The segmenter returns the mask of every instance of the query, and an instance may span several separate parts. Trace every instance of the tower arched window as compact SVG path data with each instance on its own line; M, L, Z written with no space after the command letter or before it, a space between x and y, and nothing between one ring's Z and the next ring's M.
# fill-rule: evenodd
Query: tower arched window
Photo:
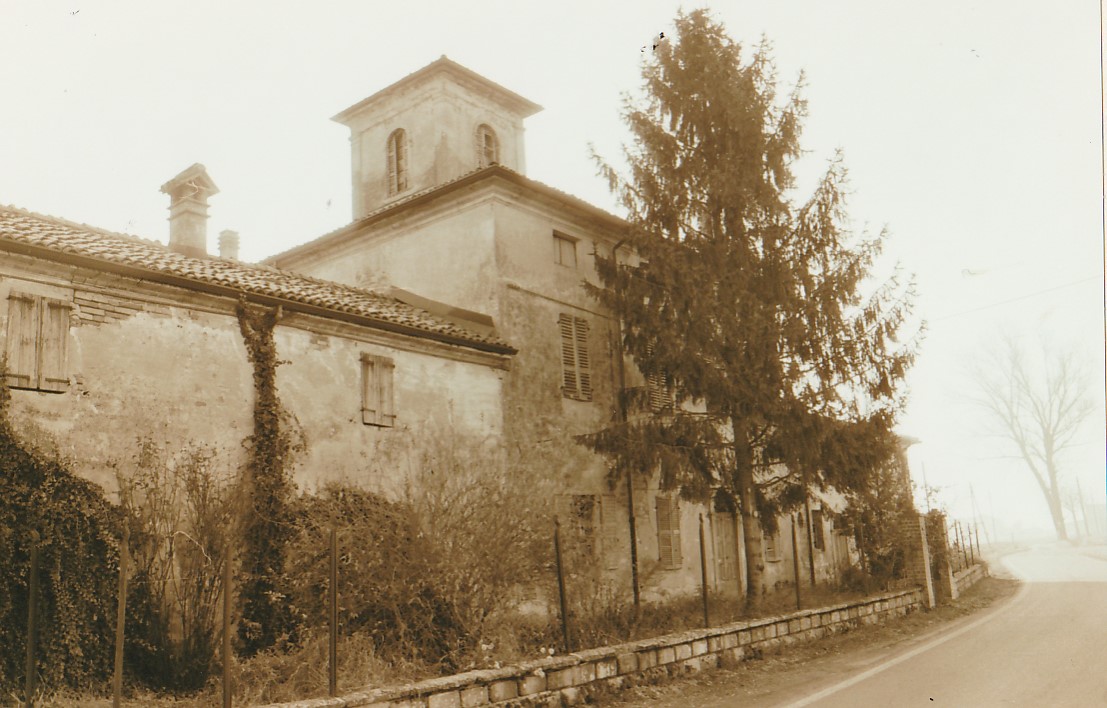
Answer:
M404 191L408 188L408 154L409 150L407 142L406 133L403 129L397 129L390 134L387 145L388 159L389 194L394 195Z
M478 166L483 167L499 162L499 148L498 139L493 129L488 124L482 124L477 127L476 134L476 144L478 156Z

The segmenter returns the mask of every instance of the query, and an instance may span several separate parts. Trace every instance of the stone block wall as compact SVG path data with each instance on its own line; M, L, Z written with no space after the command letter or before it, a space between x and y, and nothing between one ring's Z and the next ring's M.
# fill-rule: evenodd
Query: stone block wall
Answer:
M960 571L954 575L953 581L956 586L958 595L963 592L984 578L987 574L985 566L979 562Z
M925 608L924 590L916 588L878 595L861 601L685 632L521 663L499 669L479 670L392 688L370 689L345 696L276 704L270 708L346 708L369 706L396 708L469 708L481 706L517 707L577 705L592 696L739 661L766 649L817 639L852 627L876 623Z

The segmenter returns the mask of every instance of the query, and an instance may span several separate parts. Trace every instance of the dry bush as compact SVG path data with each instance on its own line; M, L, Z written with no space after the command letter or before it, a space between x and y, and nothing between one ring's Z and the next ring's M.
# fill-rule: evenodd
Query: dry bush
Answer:
M234 493L230 474L225 472L214 449L192 444L173 454L149 439L140 439L134 459L116 465L120 500L130 531L131 564L127 610L126 643L126 670L136 681L151 688L190 692L202 688L213 671L223 587L221 572L226 544L225 539L232 520Z

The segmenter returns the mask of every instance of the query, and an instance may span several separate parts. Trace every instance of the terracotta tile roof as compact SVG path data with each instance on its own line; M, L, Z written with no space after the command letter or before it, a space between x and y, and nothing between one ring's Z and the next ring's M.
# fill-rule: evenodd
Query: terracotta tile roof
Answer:
M19 246L87 259L107 265L121 266L153 275L171 276L186 287L193 282L199 290L204 285L310 306L332 313L339 319L351 319L340 315L354 315L354 321L384 329L499 353L514 353L513 349L494 334L481 332L391 297L363 289L301 275L269 266L249 264L215 258L195 258L172 252L159 242L111 232L0 204L0 250L19 250Z

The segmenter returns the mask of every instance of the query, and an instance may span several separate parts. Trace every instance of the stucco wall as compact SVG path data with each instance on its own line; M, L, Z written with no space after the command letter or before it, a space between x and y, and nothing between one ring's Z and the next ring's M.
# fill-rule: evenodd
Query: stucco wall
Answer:
M492 205L486 201L468 201L447 210L435 210L398 218L381 225L368 234L353 237L344 244L297 261L293 269L301 273L354 286L381 289L394 286L440 302L489 315L498 320L499 306L494 285L498 276L495 258L495 245Z
M172 452L192 443L217 449L228 466L235 469L244 459L243 439L252 433L253 379L231 300L15 256L0 266L0 337L6 336L10 291L53 297L72 303L68 341L68 390L62 394L17 389L12 392L12 412L18 429L56 448L73 461L75 471L113 491L115 465L134 459L138 438L148 438ZM331 479L349 480L380 491L395 493L431 431L445 431L498 447L502 430L500 406L502 370L456 348L289 312L275 332L279 359L277 382L282 402L294 417L307 445L294 472L299 486L311 489ZM390 356L395 364L394 384L397 419L394 428L378 428L361 423L361 357L362 353Z
M350 119L353 176L354 218L358 218L388 202L454 178L478 167L476 128L482 123L491 126L499 139L499 163L519 172L525 171L522 121L496 103L457 85L441 75L422 85L404 90L381 100L368 110ZM390 195L388 188L387 140L395 129L403 129L408 137L409 188L400 194Z

